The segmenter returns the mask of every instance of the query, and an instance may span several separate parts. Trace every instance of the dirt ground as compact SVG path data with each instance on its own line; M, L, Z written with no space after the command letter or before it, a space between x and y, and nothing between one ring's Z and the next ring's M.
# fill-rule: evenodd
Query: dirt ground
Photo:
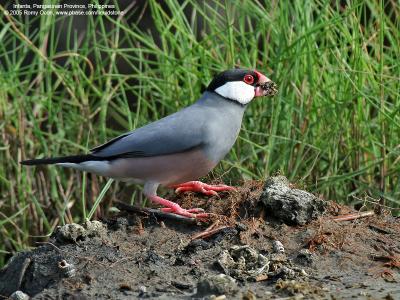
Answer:
M355 213L351 208L326 201L323 209L309 214L313 219L307 224L295 225L289 220L280 219L259 200L265 193L264 182L247 182L236 191L222 193L218 196L208 197L193 193L168 196L185 207L200 207L209 212L224 216L212 218L209 223L197 224L189 220L171 219L146 211L129 212L130 208L119 204L120 212L100 222L87 222L81 226L76 224L68 225L57 229L48 243L29 252L23 252L13 257L5 268L0 271L0 294L6 297L19 290L36 299L250 299L400 299L400 219L391 216L387 213L367 216L347 221L336 217ZM282 213L285 208L277 209Z

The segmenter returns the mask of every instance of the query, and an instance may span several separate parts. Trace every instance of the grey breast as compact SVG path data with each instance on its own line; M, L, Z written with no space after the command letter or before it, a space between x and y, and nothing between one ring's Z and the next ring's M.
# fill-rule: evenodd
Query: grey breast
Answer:
M240 130L245 107L236 102L224 98L215 93L207 92L198 102L199 105L204 106L207 111L207 122L205 133L204 144L203 149L209 159L216 163L223 159L233 146L238 136Z

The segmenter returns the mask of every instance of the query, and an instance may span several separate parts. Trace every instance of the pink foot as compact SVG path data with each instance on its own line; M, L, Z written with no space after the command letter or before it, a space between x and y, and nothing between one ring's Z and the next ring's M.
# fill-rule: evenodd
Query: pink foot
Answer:
M155 195L151 196L149 196L149 199L153 202L160 205L164 206L164 208L161 208L161 211L175 214L190 218L203 219L203 220L209 218L209 214L205 213L204 212L203 214L204 210L200 208L184 209L179 205L178 204L165 199Z
M193 208L189 209L185 209L185 211L190 213L195 214L204 213L204 209L200 208ZM161 208L161 211L171 213L171 212L174 213L172 208L167 207L165 208Z
M178 193L188 191L200 192L206 195L217 195L217 192L222 191L227 191L236 190L235 188L230 186L221 184L222 185L209 185L199 181L192 181L184 183L170 186L171 188L175 188L175 192Z

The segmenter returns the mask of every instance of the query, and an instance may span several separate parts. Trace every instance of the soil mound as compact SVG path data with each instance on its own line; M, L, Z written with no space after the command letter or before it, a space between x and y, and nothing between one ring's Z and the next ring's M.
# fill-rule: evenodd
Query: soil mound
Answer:
M304 191L293 189L286 180L274 178L265 183L259 182L247 182L235 191L208 198L192 193L174 196L174 200L184 207L200 207L217 215L207 224L197 224L191 220L170 219L154 210L117 204L121 211L107 220L65 225L54 232L48 243L33 250L16 254L0 272L0 295L20 300L22 293L34 299L140 299L258 299L292 297L300 299L348 299L352 297L370 299L400 299L400 220L387 214L379 215L354 211L348 207L329 202L325 202Z

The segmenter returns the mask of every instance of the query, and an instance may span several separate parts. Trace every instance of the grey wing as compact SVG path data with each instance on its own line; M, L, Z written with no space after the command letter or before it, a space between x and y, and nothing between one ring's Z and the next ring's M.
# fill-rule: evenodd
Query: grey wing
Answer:
M92 149L91 155L102 157L109 157L110 159L126 157L145 157L163 155L182 152L201 146L204 142L204 129L205 119L201 112L189 107L176 113L120 136L104 144Z

